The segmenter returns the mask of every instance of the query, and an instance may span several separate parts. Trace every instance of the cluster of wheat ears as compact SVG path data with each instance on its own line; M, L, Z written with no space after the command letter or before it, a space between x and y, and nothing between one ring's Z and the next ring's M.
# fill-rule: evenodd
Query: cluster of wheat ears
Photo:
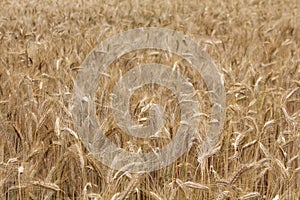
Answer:
M180 0L172 1L132 0L124 1L68 0L46 1L26 0L22 1L10 0L1 0L0 6L0 199L137 199L221 199L300 199L300 19L299 0L281 1L235 0L221 1L188 1ZM74 82L81 69L81 64L91 50L105 39L117 33L139 27L163 27L175 30L188 36L201 45L219 67L224 77L226 96L226 118L222 133L215 150L208 155L200 155L201 138L205 137L210 109L209 99L200 75L195 73L186 61L175 55L166 52L149 50L132 52L116 60L109 68L111 81L101 80L94 99L98 117L106 136L116 144L128 151L152 151L167 144L178 127L180 110L177 101L168 89L154 84L137 90L131 99L130 110L133 119L140 123L147 123L148 114L144 108L150 101L164 105L167 118L172 115L174 120L165 123L172 136L142 140L131 137L122 132L116 125L108 107L109 92L116 81L129 69L140 63L162 63L171 67L176 64L179 72L188 78L198 91L199 107L203 113L199 127L199 139L194 142L190 150L168 167L147 173L131 173L113 170L102 164L90 154L82 144L75 127L71 111Z

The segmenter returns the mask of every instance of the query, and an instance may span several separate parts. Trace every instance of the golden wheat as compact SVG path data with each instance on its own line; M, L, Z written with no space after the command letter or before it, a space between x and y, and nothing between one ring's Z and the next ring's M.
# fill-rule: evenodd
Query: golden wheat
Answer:
M149 199L300 199L300 156L300 47L299 4L298 0L250 1L185 1L181 0L171 1L130 0L126 1L67 0L47 1L26 0L22 1L2 0L0 4L0 188L0 199L134 199L138 200ZM165 27L186 34L204 48L223 72L225 84L227 106L225 123L219 142L212 153L204 156L199 150L209 122L210 104L205 85L199 75L195 74L186 61L162 51L154 50L136 51L123 56L115 61L100 81L96 99L98 120L102 122L107 136L117 145L133 152L151 152L166 145L173 137L178 127L180 109L177 101L168 90L154 85L146 93L142 90L137 91L132 98L130 111L139 123L148 123L149 111L142 105L157 101L165 107L168 119L164 135L142 141L123 134L114 123L107 105L108 93L120 76L139 63L158 62L174 68L193 82L198 92L201 123L199 127L199 137L193 143L191 149L175 162L166 168L143 174L134 174L110 169L94 158L82 144L71 114L73 89L77 74L82 70L81 64L88 54L93 49L103 40L117 33L137 27Z

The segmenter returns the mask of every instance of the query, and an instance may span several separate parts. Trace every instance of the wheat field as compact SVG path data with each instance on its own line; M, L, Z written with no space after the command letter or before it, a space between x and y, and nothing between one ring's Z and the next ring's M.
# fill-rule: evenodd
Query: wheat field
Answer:
M283 1L278 0L270 1L247 0L235 1L182 0L170 1L131 0L121 1L72 0L41 1L33 0L15 1L1 0L0 6L0 199L36 200L41 199L128 199L132 200L189 199L238 199L295 200L300 199L300 22L299 0ZM148 173L132 173L114 170L104 165L89 153L78 137L72 114L72 98L74 82L83 62L88 55L99 43L117 33L140 27L163 27L175 30L193 39L207 52L218 66L224 77L226 96L226 119L218 144L210 155L202 155L199 151L200 141L195 141L190 150L168 167ZM174 55L147 50L129 53L112 64L110 73L115 74L111 82L118 80L119 76L118 72L129 60L132 67L142 62L158 62L172 66L177 60L180 65L180 72L198 84L199 96L203 112L209 112L209 101L206 97L205 86L201 81L201 77L189 69L188 63ZM104 123L107 137L129 151L150 151L157 146L164 146L169 140L148 140L147 146L138 147L142 142L124 134L114 125L111 115L105 115L103 109L108 100L107 92L112 86L99 84L96 97L98 119ZM147 101L157 101L166 105L166 113L177 112L176 101L167 89L154 85L150 89L137 91L132 99L132 113L134 117L142 108L137 105L145 97ZM203 115L198 133L204 137L208 118ZM169 128L176 128L179 114L175 114L175 124L168 122Z

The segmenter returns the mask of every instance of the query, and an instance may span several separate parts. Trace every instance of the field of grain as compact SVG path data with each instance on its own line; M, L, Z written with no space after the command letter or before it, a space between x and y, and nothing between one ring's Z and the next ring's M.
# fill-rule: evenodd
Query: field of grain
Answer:
M173 1L128 0L124 1L68 0L45 1L29 0L1 0L0 6L0 199L17 199L21 200L34 199L128 199L132 200L189 199L262 199L269 200L290 199L300 199L300 17L299 0L284 1L232 0L202 1L198 0L188 1L179 0ZM78 138L72 114L72 97L75 77L81 70L80 66L89 53L102 41L117 33L140 27L163 27L175 30L188 36L204 48L218 66L224 75L226 95L226 118L222 133L215 150L208 155L199 154L200 141L195 141L190 150L168 167L148 173L131 173L113 170L97 161L84 147ZM142 62L160 62L171 65L177 60L176 56L169 58L162 52L154 54L146 50L131 53L117 60L111 68L117 74L120 67L130 59L136 58L132 65ZM138 151L139 142L119 132L114 126L110 126L110 117L99 114L98 118L107 122L106 131L109 138L130 151ZM145 94L142 90L137 92L133 99L135 104L145 96L150 97L156 93L166 96L163 102L173 98L167 90L155 86ZM104 96L108 88L100 85L97 91L98 113L107 100ZM202 78L186 70L188 64L182 61L182 72L196 81ZM148 141L152 146L163 145L169 141ZM207 119L203 117L200 134L204 133ZM176 103L175 99L166 109L171 113ZM210 103L203 97L203 106L207 108ZM145 151L151 151L151 148L141 147ZM205 95L205 88L202 84L203 95Z

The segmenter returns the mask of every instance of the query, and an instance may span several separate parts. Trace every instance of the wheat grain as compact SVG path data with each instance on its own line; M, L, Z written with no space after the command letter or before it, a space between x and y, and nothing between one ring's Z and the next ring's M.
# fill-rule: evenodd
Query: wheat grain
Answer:
M299 4L297 0L283 1L278 0L270 1L207 1L170 1L104 0L70 1L2 0L0 6L0 30L0 199L134 199L261 199L299 199L299 175L300 89L300 53ZM161 134L142 140L129 136L117 126L111 113L110 96L113 86L131 69L143 63L158 63L166 65L173 71L182 74L195 88L195 96L198 100L199 112L192 117L200 119L197 140L193 141L189 150L168 167L148 173L136 179L136 175L113 170L101 163L82 144L72 116L74 86L77 75L84 71L81 64L93 48L106 39L118 33L137 27L165 27L183 33L191 38L205 50L220 69L226 92L226 118L223 130L216 146L212 147L209 142L205 143L211 118L211 102L207 88L200 74L195 73L189 63L177 55L157 49L139 50L122 56L108 66L101 74L96 95L83 98L83 103L94 103L98 120L104 135L118 147L137 153L158 152L171 142L176 136L180 122L187 124L190 122L180 119L179 102L168 89L155 85L138 89L130 100L130 110L133 120L138 125L150 122L150 103L158 103L166 112L166 124ZM24 167L23 174L18 171L20 166ZM131 166L124 166L124 172ZM215 150L207 152L211 148Z

